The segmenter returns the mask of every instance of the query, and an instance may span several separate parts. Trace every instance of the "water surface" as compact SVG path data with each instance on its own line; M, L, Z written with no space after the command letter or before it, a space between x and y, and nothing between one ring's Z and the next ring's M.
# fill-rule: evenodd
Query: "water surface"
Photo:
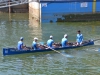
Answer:
M77 22L59 23L44 23L40 24L37 22L32 20L32 18L28 15L30 14L11 14L10 19L8 14L0 14L0 50L1 48L0 55L0 75L100 75L100 52L98 52L98 50L100 47L100 42L99 40L95 42L95 45L91 46L84 47L73 49L63 50L59 51L67 56L65 57L58 53L53 51L47 52L25 54L6 56L2 56L2 48L7 47L16 47L17 43L18 42L20 37L23 36L24 38L24 44L28 45L26 46L31 46L32 42L34 37L38 37L40 43L41 41L45 42L49 39L49 35L53 35L54 38L53 38L55 42L60 42L63 37L64 34L67 33L69 42L77 41L76 40L76 36L77 30L81 30L83 35L84 35L84 40L95 39L96 39L100 38L100 33L99 35L100 29L100 22Z

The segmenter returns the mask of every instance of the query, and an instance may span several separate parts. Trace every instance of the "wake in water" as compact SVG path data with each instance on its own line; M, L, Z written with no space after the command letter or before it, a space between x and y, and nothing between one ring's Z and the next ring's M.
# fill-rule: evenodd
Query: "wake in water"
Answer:
M99 48L94 51L100 52L100 48Z
M69 58L72 58L75 57L69 54L67 54L64 50L60 52L65 55L65 56Z
M100 40L96 41L95 40L94 44L97 48L93 51L97 51L100 52Z
M96 41L95 40L94 45L99 45L100 47L100 41Z

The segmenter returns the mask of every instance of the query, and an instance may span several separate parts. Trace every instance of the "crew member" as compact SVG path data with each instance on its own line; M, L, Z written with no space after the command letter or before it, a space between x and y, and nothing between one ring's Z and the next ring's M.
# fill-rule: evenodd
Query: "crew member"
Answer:
M51 35L49 40L47 42L47 46L51 48L53 48L53 42L54 44L53 36Z
M61 43L62 47L67 47L68 46L68 42L67 37L68 37L66 33L64 36L64 39L63 37Z
M19 41L17 46L18 50L21 50L27 46L23 46L23 39L25 38L21 37L20 36L20 41Z
M82 35L80 30L77 31L77 35L76 39L77 45L82 45L83 39L83 35Z
M38 43L37 45L38 38L35 37L33 43L32 44L32 48L35 50L39 50Z

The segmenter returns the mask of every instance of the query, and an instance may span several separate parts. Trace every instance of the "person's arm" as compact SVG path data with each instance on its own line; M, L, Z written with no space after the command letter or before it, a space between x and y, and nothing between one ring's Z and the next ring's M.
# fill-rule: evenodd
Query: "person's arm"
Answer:
M27 48L25 44L24 46L23 42L21 46L22 49L26 49Z
M76 42L78 42L78 33L76 37Z
M81 35L81 40L80 44L84 43L83 42L83 35L81 33L82 37Z
M23 43L21 43L21 49L23 49Z
M38 43L36 45L37 49L38 48L42 45Z
M83 40L83 34L82 36L82 42Z

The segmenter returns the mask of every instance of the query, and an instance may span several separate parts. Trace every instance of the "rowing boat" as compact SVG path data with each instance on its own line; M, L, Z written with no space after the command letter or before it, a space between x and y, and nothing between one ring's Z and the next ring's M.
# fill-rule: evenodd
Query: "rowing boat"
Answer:
M47 49L35 50L30 48L26 50L17 50L17 48L3 48L3 56L10 55L20 54L29 53L42 52L48 51L52 51L53 50L49 48ZM71 49L85 46L94 45L94 41L92 40L88 40L90 41L85 42L80 46L75 46L71 45L73 46L62 47L56 48L52 48L55 50L61 50L66 49L64 50L69 49Z

